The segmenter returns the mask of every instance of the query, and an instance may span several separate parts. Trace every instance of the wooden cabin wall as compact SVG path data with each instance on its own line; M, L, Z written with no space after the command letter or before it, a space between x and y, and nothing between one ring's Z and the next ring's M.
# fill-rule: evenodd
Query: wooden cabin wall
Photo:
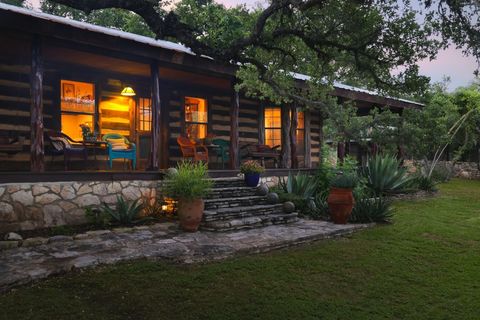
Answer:
M312 167L318 167L320 159L320 147L321 149L320 140L320 114L319 112L315 110L311 110L310 122L311 130L311 159Z

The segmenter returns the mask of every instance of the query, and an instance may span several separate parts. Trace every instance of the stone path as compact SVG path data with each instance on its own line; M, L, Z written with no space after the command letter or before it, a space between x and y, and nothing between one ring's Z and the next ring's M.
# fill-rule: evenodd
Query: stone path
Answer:
M241 254L262 252L327 238L348 234L357 229L362 229L370 226L365 224L349 225L336 225L323 221L299 220L301 221L287 225L274 225L259 229L242 230L222 233L210 232L184 233L179 231L176 225L166 223L132 229L128 232L120 230L113 231L93 231L76 238L59 236L45 244L33 247L22 247L5 250L0 252L0 291L5 291L15 286L27 283L53 275L102 264L112 264L117 262L138 259L166 260L183 263L190 263L221 259Z

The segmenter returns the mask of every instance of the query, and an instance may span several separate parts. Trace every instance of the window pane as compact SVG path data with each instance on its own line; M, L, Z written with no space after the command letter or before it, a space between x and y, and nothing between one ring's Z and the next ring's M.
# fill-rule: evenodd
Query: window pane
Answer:
M298 129L304 129L305 127L304 112L300 112L300 110L297 114L298 123L297 126Z
M207 125L205 124L199 124L187 123L186 126L186 136L191 139L202 139L206 137L207 133Z
M83 115L61 114L61 128L62 132L70 137L75 140L83 140L82 131L80 127L81 124L85 124L89 126L92 132L94 131L93 127L93 115Z
M265 129L265 144L271 147L281 145L281 129Z
M302 130L296 130L296 136L297 150L297 154L300 155L304 155L305 153L305 131L301 129Z
M138 130L143 131L151 131L152 118L151 99L144 98L140 98L139 101L138 110L139 114L138 125Z
M189 122L208 123L208 117L207 104L205 99L186 97L185 100L185 121Z
M95 99L94 84L82 82L66 80L61 80L61 110L64 111L86 113L94 113L95 109Z

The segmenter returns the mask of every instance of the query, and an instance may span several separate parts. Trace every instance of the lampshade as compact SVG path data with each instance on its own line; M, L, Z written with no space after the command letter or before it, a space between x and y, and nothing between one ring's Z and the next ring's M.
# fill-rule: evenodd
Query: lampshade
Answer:
M136 94L134 90L132 90L134 89L130 87L126 87L122 90L121 95L124 96L135 96Z

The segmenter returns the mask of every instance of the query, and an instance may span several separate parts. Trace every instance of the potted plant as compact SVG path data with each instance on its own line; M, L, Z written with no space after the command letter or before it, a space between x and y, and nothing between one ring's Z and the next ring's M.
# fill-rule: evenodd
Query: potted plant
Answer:
M178 201L177 207L177 211L182 229L189 232L193 232L197 231L203 216L204 208L204 203L203 198L209 193L212 186L212 181L208 179L206 163L198 162L183 161L178 164L178 168L177 172L172 170L167 173L165 188L165 194L170 197Z
M240 169L240 170L242 174L243 172L246 185L250 187L255 187L259 184L260 174L266 170L256 161L254 160L248 160L241 164Z
M357 182L357 177L353 174L343 174L338 176L331 182L331 186L329 194L327 201L331 218L335 224L346 224L351 214L354 204L353 190Z
M80 124L80 125L82 132L83 140L88 142L91 141L96 141L97 139L97 133L94 131L93 133L90 128L87 124Z

